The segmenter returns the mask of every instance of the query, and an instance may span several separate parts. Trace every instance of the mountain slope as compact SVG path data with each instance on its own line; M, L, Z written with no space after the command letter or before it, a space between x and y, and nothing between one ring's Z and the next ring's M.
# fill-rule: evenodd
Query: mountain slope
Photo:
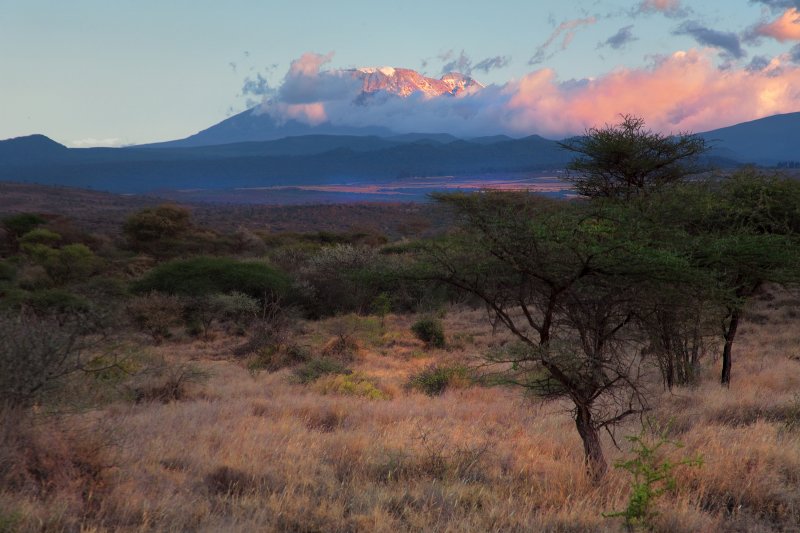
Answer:
M67 149L61 161L48 161L33 157L24 163L0 161L0 180L65 185L128 193L137 193L168 189L204 188L220 189L343 182L376 182L407 177L480 174L531 171L562 168L570 156L555 143L534 135L529 138L482 144L460 140L444 143L424 137L408 142L373 137L359 138L292 138L262 143L248 143L198 148L150 149ZM330 149L316 151L324 144Z
M800 112L775 115L699 134L707 140L718 154L733 158L743 163L752 163L764 165L774 165L782 161L800 161Z
M258 106L235 115L184 139L141 145L148 148L168 148L218 145L232 143L273 140L291 136L316 135L377 135L384 136L392 134L390 129L380 126L355 127L325 122L317 125L313 125L291 119L283 121L276 120L267 111ZM352 104L359 106L371 106L376 98L406 98L415 94L421 94L429 98L452 97L464 92L480 90L484 86L468 76L454 72L446 74L439 79L427 77L411 69L387 67L325 71L319 75L345 80L348 87L352 86Z

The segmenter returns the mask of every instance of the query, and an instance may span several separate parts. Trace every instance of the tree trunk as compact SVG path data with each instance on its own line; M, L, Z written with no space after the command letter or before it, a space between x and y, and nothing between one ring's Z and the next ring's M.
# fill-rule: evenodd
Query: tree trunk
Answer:
M603 477L607 469L607 465L602 448L599 434L596 428L593 426L591 413L588 406L582 405L576 405L576 413L575 418L577 428L583 442L587 470L590 476L596 481Z
M732 353L732 347L737 330L741 312L739 309L735 309L731 311L729 323L724 335L725 342L723 350L722 361L721 384L724 386L729 386L731 379Z

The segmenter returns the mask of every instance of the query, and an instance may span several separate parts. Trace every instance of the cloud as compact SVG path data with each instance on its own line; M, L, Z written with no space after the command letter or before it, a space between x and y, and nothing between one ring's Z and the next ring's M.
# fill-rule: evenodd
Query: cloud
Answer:
M107 138L99 139L91 137L83 139L70 141L70 146L77 148L100 147L118 147L123 145L123 141L118 138Z
M791 7L784 12L779 18L769 23L765 22L757 25L750 31L751 35L770 37L780 42L791 41L800 41L800 11L795 7Z
M440 73L445 74L451 72L457 72L468 75L472 74L474 70L478 70L487 74L492 70L503 68L507 66L510 61L510 57L506 56L500 56L488 57L473 65L473 61L462 49L457 58L453 50L449 50L439 55L438 58L443 61L447 61L441 68ZM423 61L423 66L427 66L427 61Z
M634 10L633 14L644 14L659 13L671 18L681 18L689 15L690 9L682 6L680 0L642 0Z
M797 44L791 48L788 54L789 58L790 61L796 64L800 64L800 44Z
M714 49L681 51L654 59L644 68L620 68L593 79L559 80L554 70L547 68L537 69L516 80L453 96L428 97L418 92L406 98L389 96L365 100L357 98L360 88L354 93L318 90L326 99L293 104L296 98L283 99L286 92L285 84L262 105L262 110L280 121L292 118L312 124L328 121L338 125L359 126L379 125L399 132L447 132L467 136L488 135L502 133L520 136L538 133L555 139L582 132L587 128L617 121L620 112L643 116L648 126L660 131L704 131L773 114L797 111L800 107L800 65L791 63L800 59L785 53L764 63L766 58L753 59L747 67L732 67L723 71L716 68ZM319 84L340 87L340 71L317 71L308 73Z
M764 56L757 55L753 57L749 64L745 66L745 69L750 72L755 72L762 71L770 65L770 59Z
M800 9L800 0L750 0L751 3L756 3L764 5L769 8L774 12L777 12L793 7Z
M672 32L675 35L688 35L695 39L699 44L721 49L729 56L733 58L739 59L745 56L746 52L742 49L739 37L735 33L723 32L706 27L695 21L686 21Z
M472 61L465 53L463 49L457 57L453 57L453 51L451 50L439 56L441 59L448 62L443 65L440 72L443 74L450 72L458 72L466 74L470 73L472 69Z
M548 54L551 45L563 34L563 38L557 50L565 50L572 41L578 28L596 23L596 17L587 17L587 18L568 20L558 25L545 42L540 45L533 56L529 59L528 64L533 65L541 63L546 60L551 58L556 52L552 51Z
M638 39L632 34L633 25L628 25L618 30L615 34L611 36L603 42L598 44L598 48L607 46L616 49L621 49L627 44Z
M492 70L503 68L507 66L510 62L511 57L507 56L495 56L493 57L486 58L479 62L474 66L474 70L480 70L487 74Z

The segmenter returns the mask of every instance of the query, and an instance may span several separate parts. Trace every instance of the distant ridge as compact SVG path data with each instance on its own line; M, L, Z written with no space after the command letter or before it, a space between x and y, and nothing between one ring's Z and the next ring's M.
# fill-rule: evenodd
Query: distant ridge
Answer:
M773 165L785 161L800 161L800 111L786 114L779 114L714 130L701 134L711 145L718 148L718 153L735 159L743 163L753 163L761 165Z
M536 135L515 139L502 135L462 139L449 134L408 133L381 135L301 135L272 140L189 146L70 149L40 134L0 141L0 180L72 186L128 193L152 192L161 189L203 188L213 190L241 187L259 187L352 182L371 183L408 177L443 176L470 176L563 169L573 156L554 141ZM800 116L799 112L768 117L699 134L714 147L706 162L715 167L730 167L750 163L769 166L781 162L800 161Z

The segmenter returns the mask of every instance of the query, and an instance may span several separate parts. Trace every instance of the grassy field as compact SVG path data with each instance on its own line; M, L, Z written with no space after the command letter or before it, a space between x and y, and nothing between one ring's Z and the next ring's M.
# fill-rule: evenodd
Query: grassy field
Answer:
M297 321L289 341L312 356L332 353L354 372L350 374L328 374L302 384L297 365L270 372L254 357L238 358L231 354L243 339L214 330L208 340L178 336L158 346L139 336L126 340L127 371L72 381L60 394L58 416L42 411L24 422L7 412L0 426L0 468L5 482L0 497L0 531L624 531L623 519L602 516L625 508L631 493L631 475L615 468L595 487L584 474L582 447L566 404L525 397L519 389L481 386L464 377L449 380L443 394L431 396L408 386L410 378L433 365L455 368L474 366L489 347L509 341L501 331L494 335L484 312L453 306L445 313L446 349L428 349L410 333L414 315L388 315L383 327L377 317L352 315L319 321ZM661 461L702 455L703 466L676 466L676 486L656 500L651 525L655 531L799 531L800 515L800 300L796 294L770 289L751 304L736 347L733 382L729 391L718 386L718 363L711 352L705 356L699 385L658 394L649 419L684 447L664 446ZM641 432L641 420L630 419L616 431L617 449L608 434L603 438L611 462L633 457L624 436ZM334 349L345 336L344 350Z

